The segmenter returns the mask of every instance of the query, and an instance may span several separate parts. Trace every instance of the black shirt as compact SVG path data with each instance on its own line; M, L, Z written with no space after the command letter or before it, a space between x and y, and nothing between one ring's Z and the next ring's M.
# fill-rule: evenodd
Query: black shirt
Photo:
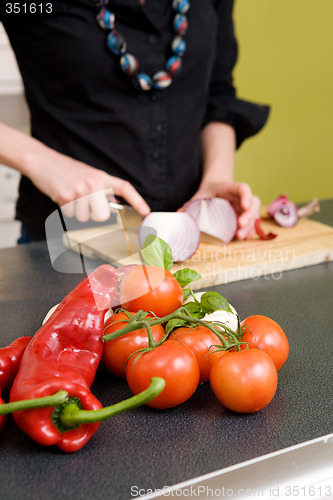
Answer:
M31 114L31 132L34 137L58 151L131 182L154 211L174 211L189 199L197 189L201 176L199 134L203 126L214 119L232 125L236 131L238 148L244 139L258 132L268 117L268 107L237 99L232 82L232 71L238 55L232 20L233 0L192 0L188 13L187 50L184 56L182 69L168 89L143 92L135 89L129 77L120 70L118 58L109 51L106 45L107 32L100 27L96 20L96 8L90 0L51 0L52 14L7 14L3 11L1 17L18 61ZM110 0L109 9L115 13L117 27L128 43L128 50L137 57L143 70L150 75L163 68L169 56L173 35L172 22L174 15L170 0L147 0L143 8L138 0ZM37 190L27 178L22 177L17 206L17 218L22 221L34 239L44 238L44 220L57 206Z

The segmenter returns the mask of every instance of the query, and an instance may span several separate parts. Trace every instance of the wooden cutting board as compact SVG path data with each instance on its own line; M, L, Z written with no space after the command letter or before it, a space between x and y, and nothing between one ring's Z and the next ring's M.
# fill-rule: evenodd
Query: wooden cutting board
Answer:
M191 259L174 265L173 271L186 267L196 270L201 274L202 279L193 283L192 289L195 289L263 276L268 276L278 279L283 271L315 265L327 261L333 261L333 227L304 218L299 220L296 226L292 228L284 228L277 226L272 220L262 220L262 227L265 232L271 231L278 235L274 240L261 240L256 236L249 240L243 241L235 240L226 245L213 238L203 235L199 247ZM124 225L121 221L115 224L92 228L69 231L64 239L64 243L69 247L89 257L98 257L117 265L140 263L140 258L138 236L138 220L130 217Z

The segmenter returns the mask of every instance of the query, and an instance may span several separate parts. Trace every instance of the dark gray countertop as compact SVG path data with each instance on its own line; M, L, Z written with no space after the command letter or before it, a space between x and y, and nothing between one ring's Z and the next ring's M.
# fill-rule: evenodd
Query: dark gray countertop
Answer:
M0 499L68 499L125 500L133 498L139 487L145 491L174 484L324 435L332 432L333 389L332 384L333 262L284 273L277 280L269 276L216 287L236 308L241 318L254 314L263 314L275 319L285 330L290 342L290 356L280 373L277 393L270 405L257 414L239 415L223 409L216 399L207 383L201 386L189 401L174 409L158 411L143 407L102 423L99 430L82 450L72 455L65 455L56 448L43 448L29 439L10 422L0 436ZM49 308L61 300L83 276L58 273L52 269L46 246L40 243L0 251L0 341L3 346L21 335L34 335ZM92 390L105 406L131 396L126 383L111 376L101 366ZM322 203L322 213L313 217L332 224L333 202Z

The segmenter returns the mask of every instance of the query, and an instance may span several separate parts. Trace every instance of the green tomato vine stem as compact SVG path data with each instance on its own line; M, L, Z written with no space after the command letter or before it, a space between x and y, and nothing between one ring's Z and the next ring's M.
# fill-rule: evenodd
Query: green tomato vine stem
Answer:
M139 329L146 328L148 333L149 345L150 348L157 347L150 327L161 324L166 323L170 320L175 319L182 320L193 325L198 325L206 327L212 331L220 340L224 348L228 349L232 346L239 343L238 335L230 328L223 323L213 322L207 322L201 319L191 316L185 307L181 307L169 315L158 318L147 318L147 312L142 311L138 311L134 316L129 314L129 320L128 324L119 330L110 334L107 334L102 337L103 342L107 342ZM218 324L218 328L214 326ZM224 334L226 335L227 339L225 338Z

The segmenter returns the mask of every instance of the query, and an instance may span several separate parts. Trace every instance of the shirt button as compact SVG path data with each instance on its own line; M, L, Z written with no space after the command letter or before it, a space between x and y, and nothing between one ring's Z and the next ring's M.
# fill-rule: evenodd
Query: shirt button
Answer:
M163 131L162 130L162 126L163 125L159 124L156 126L156 131L159 132Z
M156 161L160 156L159 151L155 150L153 153L153 157Z
M158 41L158 37L156 35L150 34L148 37L148 43L151 45L153 45L157 43Z
M154 103L155 102L157 101L157 97L156 93L151 93L151 99Z

